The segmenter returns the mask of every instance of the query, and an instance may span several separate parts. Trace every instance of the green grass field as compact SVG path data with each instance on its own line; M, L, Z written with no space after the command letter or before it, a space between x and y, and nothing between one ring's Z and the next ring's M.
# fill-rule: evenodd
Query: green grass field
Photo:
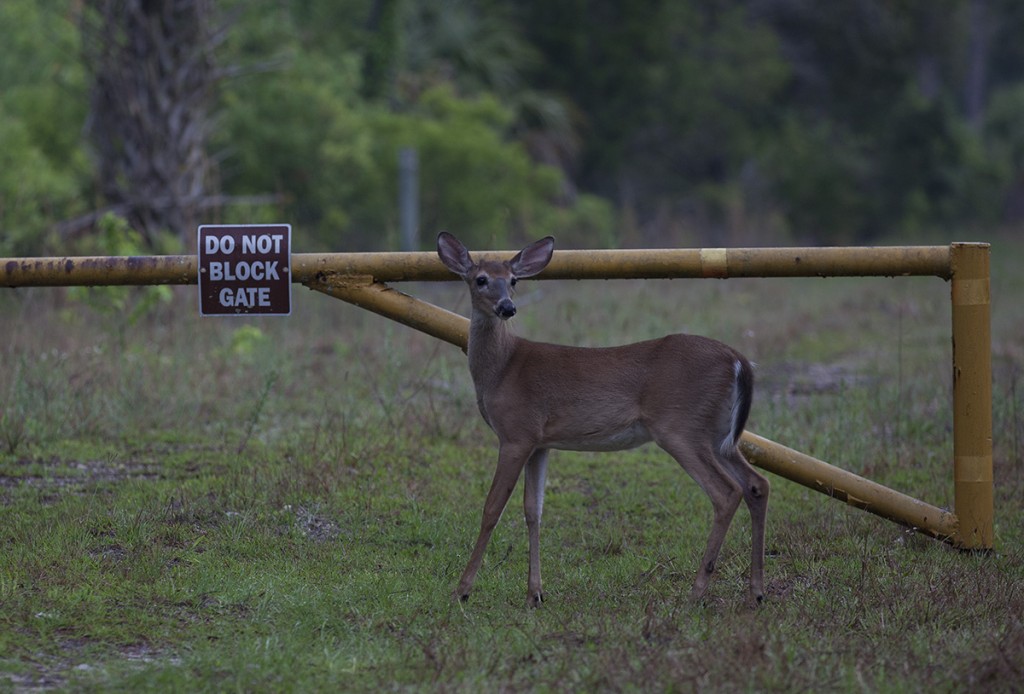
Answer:
M1024 674L1024 283L1018 269L1024 242L1008 238L993 243L993 336L996 551L986 554L963 553L772 475L765 605L752 611L745 606L750 517L739 509L706 601L696 605L687 598L710 522L710 502L668 456L653 446L618 454L552 453L542 539L546 602L539 610L525 610L526 534L518 490L495 534L469 603L453 603L449 597L472 547L496 456L495 440L478 415L464 354L448 345L297 286L291 318L200 319L193 288L180 288L134 325L108 294L83 304L59 289L3 290L0 300L0 690L155 691L964 691L1020 691ZM932 278L522 282L516 330L535 339L594 345L622 343L676 331L703 333L730 342L759 364L751 430L939 506L953 507L949 286ZM463 286L454 283L401 288L461 313L467 310Z

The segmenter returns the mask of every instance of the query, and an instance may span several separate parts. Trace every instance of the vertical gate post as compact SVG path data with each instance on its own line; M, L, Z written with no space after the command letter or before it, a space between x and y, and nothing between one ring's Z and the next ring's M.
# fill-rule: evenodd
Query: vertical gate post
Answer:
M988 244L956 243L950 246L952 314L953 370L954 499L955 512L959 520L955 545L964 549L991 549L993 545L993 486L990 273L990 248Z

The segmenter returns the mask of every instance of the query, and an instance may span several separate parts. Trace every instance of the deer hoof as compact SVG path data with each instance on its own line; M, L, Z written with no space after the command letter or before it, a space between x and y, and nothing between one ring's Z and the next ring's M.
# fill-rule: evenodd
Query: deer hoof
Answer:
M536 592L528 595L527 602L527 607L532 609L540 607L544 600L543 592Z

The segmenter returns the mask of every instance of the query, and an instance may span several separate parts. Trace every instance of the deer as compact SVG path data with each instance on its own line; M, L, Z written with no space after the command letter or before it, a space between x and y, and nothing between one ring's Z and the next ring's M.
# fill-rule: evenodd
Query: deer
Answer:
M437 254L444 265L468 284L471 308L467 356L479 412L498 438L498 461L484 506L478 538L452 597L457 601L467 601L489 542L524 469L524 511L529 547L526 607L535 609L544 601L540 564L540 529L549 450L622 451L653 441L681 466L709 497L714 512L711 529L690 595L692 600L701 602L709 585L728 529L742 499L751 515L752 548L748 602L754 607L764 599L764 546L770 482L747 462L738 446L752 404L754 373L752 364L734 348L708 337L680 334L614 347L579 347L536 342L515 335L507 323L518 312L512 297L518 280L540 274L553 258L554 238L549 236L527 245L509 260L474 260L462 242L446 231L437 237Z

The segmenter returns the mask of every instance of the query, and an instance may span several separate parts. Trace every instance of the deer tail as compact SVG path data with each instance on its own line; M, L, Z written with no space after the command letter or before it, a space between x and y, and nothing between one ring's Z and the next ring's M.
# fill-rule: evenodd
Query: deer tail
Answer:
M732 450L738 443L746 424L752 403L754 379L753 366L744 358L737 356L734 361L734 371L733 400L731 410L731 422L729 432L723 440L720 446L720 451L725 454Z

